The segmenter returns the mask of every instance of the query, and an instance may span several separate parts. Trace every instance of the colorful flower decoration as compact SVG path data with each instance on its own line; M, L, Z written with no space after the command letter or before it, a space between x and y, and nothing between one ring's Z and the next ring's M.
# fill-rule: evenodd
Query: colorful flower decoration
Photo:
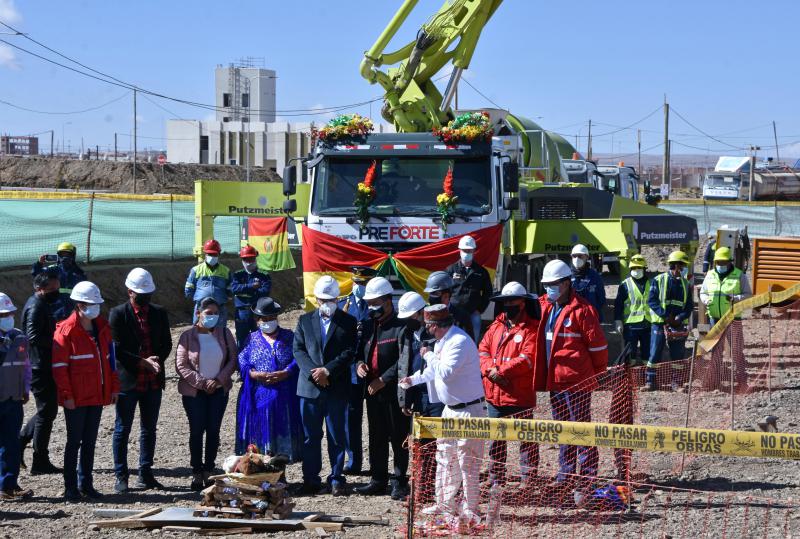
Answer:
M443 192L437 195L436 199L438 212L442 218L442 227L445 233L446 233L448 223L454 222L453 213L459 197L454 194L453 185L453 171L451 165L448 169L443 182Z
M365 229L369 218L369 207L376 194L376 190L373 184L375 179L377 161L373 160L365 175L364 181L358 183L354 205L356 209L356 214L360 224L361 230Z
M434 128L433 134L440 137L445 143L469 142L468 143L479 141L484 142L489 142L494 133L491 126L490 117L487 112L471 112L459 116L454 120L449 122L446 126L439 128Z
M335 117L319 130L312 128L311 133L312 142L318 140L325 142L331 142L351 138L365 136L372 132L374 128L373 123L370 119L361 116L357 114L346 114Z

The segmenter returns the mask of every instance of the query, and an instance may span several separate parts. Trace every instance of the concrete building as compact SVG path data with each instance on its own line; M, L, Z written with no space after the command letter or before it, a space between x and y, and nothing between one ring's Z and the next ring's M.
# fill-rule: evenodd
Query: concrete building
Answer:
M0 137L0 154L7 155L38 155L38 137L22 136L16 136L4 135Z
M248 58L236 64L231 64L227 67L218 65L215 71L215 100L217 109L216 118L218 122L255 122L270 123L275 121L276 97L276 75L275 71L259 67L257 59Z

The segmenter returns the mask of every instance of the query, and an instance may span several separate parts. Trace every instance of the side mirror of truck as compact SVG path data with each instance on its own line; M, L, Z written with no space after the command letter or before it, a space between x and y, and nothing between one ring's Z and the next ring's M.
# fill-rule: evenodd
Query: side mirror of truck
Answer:
M283 212L289 214L294 213L297 209L297 201L294 199L288 199L283 202Z
M503 203L503 209L509 211L514 211L519 210L520 204L520 198L504 198Z
M296 194L297 178L297 170L295 165L289 165L284 167L282 179L283 179L283 194L286 196L290 196Z
M515 193L519 191L519 167L517 163L505 162L503 165L503 191L509 193Z
M649 179L645 179L643 185L643 191L645 195L649 195L651 192L651 183Z

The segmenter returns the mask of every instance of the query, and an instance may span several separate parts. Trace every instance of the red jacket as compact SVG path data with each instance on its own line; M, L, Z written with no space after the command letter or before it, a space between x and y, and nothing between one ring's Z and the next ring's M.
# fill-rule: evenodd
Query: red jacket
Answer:
M521 322L508 329L505 313L501 314L490 326L482 339L479 347L481 371L486 398L493 406L509 406L532 407L536 406L536 395L533 388L533 371L535 363L537 329L540 321L532 319L523 310ZM508 380L508 385L502 386L493 382L486 377L489 371L496 366L499 374Z
M540 298L542 314L537 337L537 358L534 385L537 390L561 391L588 380L590 381L581 385L581 389L592 390L598 386L594 376L606 371L608 359L608 347L606 338L598 319L596 312L590 303L572 291L569 302L563 307L554 325L550 359L548 363L546 352L547 322L554 306L544 297Z
M97 345L90 334L86 332L80 324L77 312L73 312L69 317L57 324L53 339L52 372L57 387L59 405L63 405L64 401L73 399L76 407L84 406L111 405L111 396L120 392L119 378L115 370L115 358L110 327L105 319L99 317L94 320L98 341Z

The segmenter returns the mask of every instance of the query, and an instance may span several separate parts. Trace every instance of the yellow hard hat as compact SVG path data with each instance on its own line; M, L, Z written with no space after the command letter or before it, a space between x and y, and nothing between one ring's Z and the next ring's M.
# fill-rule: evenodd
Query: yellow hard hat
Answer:
M647 268L647 262L645 258L641 254L637 254L632 256L630 260L629 267L630 269L637 268Z
M671 252L668 258L668 263L678 263L689 264L690 262L689 257L683 251L678 250Z
M732 252L729 247L721 247L715 251L714 261L729 261L733 260Z
M76 247L72 244L68 242L63 242L59 244L57 248L57 252L68 251L70 251L74 253L76 252Z

